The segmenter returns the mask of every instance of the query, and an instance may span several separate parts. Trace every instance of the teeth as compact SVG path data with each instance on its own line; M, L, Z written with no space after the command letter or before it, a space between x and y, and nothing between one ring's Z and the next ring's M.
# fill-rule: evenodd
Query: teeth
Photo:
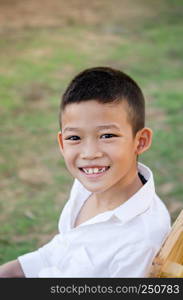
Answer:
M94 168L84 169L83 167L83 171L87 174L100 173L105 171L106 169L106 167L102 167L104 168Z

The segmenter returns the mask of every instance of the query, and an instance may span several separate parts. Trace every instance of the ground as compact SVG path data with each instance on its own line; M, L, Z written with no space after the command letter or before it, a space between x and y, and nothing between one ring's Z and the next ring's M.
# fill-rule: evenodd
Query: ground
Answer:
M84 0L71 0L67 1L59 0L61 1L55 0L50 1L48 0L31 0L33 1L25 0L0 0L0 16L1 30L6 29L19 29L23 27L33 27L58 26L71 25L80 23L82 26L86 25L97 25L104 24L105 21L109 22L119 22L121 19L126 22L133 22L143 18L148 18L156 15L157 12L156 8L165 7L156 0L147 4L147 1L137 0L138 1L130 0L117 0L113 1L107 0L94 0L88 3Z

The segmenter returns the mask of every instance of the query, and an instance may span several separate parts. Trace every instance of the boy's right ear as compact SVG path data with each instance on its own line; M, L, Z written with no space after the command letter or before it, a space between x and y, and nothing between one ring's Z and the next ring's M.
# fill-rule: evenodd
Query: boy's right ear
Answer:
M57 135L57 138L60 150L62 155L63 155L63 137L61 131L59 131Z

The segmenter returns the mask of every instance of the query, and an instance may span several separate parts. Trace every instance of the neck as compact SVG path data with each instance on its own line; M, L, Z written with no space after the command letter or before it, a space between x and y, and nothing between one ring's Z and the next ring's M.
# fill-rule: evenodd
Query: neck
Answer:
M137 192L143 185L138 175L137 170L134 175L130 177L130 182L127 178L125 182L124 182L120 184L119 181L116 185L109 189L103 192L98 193L94 193L92 196L95 201L98 208L106 208L109 210L111 210L119 206L125 202Z

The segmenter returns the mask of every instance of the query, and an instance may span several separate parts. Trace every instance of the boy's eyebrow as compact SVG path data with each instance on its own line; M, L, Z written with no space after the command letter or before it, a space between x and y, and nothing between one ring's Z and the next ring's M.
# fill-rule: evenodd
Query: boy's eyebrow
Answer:
M113 124L109 124L111 125L101 125L96 127L97 130L114 129L120 131L120 129L117 125ZM66 127L63 131L63 133L67 131L78 131L82 130L82 128L74 127Z
M63 130L63 134L64 133L67 131L80 131L80 129L75 127L67 127Z
M115 129L119 131L120 131L120 129L117 125L113 124L109 124L111 125L102 125L95 127L100 130L101 130L105 129L103 130L108 129Z

